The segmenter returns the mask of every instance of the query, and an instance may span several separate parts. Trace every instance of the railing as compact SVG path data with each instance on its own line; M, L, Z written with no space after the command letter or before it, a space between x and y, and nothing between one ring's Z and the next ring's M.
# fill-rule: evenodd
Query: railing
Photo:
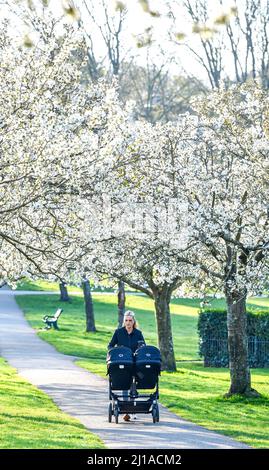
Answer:
M201 356L204 357L204 367L228 367L229 362L228 347L228 343L227 339L223 338L208 338L206 341L201 343ZM265 340L255 336L253 336L248 338L248 348L249 366L253 368L262 368L269 367L269 340Z

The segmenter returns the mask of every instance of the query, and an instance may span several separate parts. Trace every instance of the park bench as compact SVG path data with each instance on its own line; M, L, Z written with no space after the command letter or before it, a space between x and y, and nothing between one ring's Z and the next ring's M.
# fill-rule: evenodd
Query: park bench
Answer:
M59 328L57 322L63 310L64 309L59 308L55 313L53 316L51 316L45 315L43 318L43 322L47 324L46 325L45 329L49 329L53 327L54 329L59 330Z

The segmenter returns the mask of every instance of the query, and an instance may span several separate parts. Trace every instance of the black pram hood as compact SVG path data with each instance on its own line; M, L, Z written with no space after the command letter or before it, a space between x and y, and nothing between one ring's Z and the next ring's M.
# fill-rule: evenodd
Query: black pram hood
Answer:
M123 346L118 346L120 347L115 347L109 350L107 354L107 365L114 364L133 364L133 354L131 349L127 347Z
M135 359L136 363L145 362L151 364L161 364L161 356L160 351L157 347L153 346L145 346L147 345L140 347L135 353Z

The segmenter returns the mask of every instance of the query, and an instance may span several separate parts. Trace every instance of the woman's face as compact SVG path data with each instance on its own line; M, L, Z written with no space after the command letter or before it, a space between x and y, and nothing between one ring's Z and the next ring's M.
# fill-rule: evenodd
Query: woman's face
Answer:
M129 316L127 316L126 318L125 316L124 322L126 329L130 330L133 329L134 321L133 317Z

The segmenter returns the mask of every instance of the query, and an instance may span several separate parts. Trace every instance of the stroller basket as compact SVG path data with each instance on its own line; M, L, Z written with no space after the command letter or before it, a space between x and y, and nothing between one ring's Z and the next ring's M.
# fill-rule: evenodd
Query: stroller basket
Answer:
M122 401L118 400L118 405L120 414L121 413L149 413L149 411L152 406L152 401L153 400L149 399L148 400L140 401L139 400L133 401Z
M136 360L135 365L135 369L136 383L137 389L153 389L156 385L161 369L161 357L159 349L153 346L143 346L136 351L135 356Z
M107 370L111 380L111 388L114 390L128 390L131 386L132 382L133 370L133 357L131 349L121 346L122 347L117 347L110 350L107 355Z

